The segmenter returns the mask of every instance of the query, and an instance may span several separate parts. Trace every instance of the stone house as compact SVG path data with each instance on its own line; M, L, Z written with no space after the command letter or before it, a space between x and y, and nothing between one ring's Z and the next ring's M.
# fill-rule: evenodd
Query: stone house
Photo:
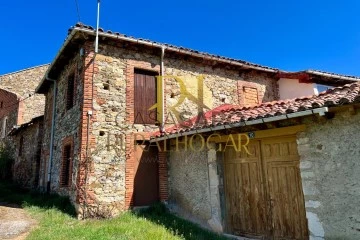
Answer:
M29 171L28 166L32 166L34 160L39 158L38 153L25 151L27 153L21 155L18 147L31 150L37 149L35 143L42 139L41 134L30 135L35 132L41 133L41 123L44 112L45 99L43 95L39 94L35 94L35 89L44 75L49 64L46 64L6 74L0 76L0 109L1 141L8 148L12 148L14 159L13 174L14 180L28 187L36 187L35 180L38 174L36 169ZM17 129L22 129L16 132L18 139L14 139L10 133ZM28 125L31 129L31 134L26 133ZM20 139L24 139L26 146L22 147L23 143ZM29 135L33 141L30 141Z
M309 227L312 236L323 237L329 223L322 218L322 207L327 204L319 199L320 189L314 187L321 179L321 168L312 155L321 156L317 151L326 149L324 142L314 148L312 144L318 140L310 137L315 136L321 125L334 121L325 118L336 114L325 107L310 103L303 99L284 101L280 99L312 95L309 99L323 99L319 92L325 89L350 84L360 79L355 77L314 71L286 72L276 69L174 46L131 37L117 33L100 29L99 36L99 52L94 52L95 31L92 27L79 24L71 28L63 45L35 91L45 95L45 108L39 185L53 192L69 196L76 208L80 217L111 216L129 208L149 205L157 201L165 202L173 210L216 231L241 235L306 239ZM264 174L269 174L263 166L266 162L260 155L280 146L286 148L278 152L286 164L277 172L283 182L275 196L294 197L297 205L288 200L284 206L294 206L297 211L292 221L301 220L295 230L288 225L278 233L280 217L270 221L267 217L274 208L279 216L292 215L285 209L280 209L264 187L269 181ZM231 132L244 133L251 138L249 149L256 152L255 159L246 155L236 158L234 151L216 152ZM250 116L244 122L248 125L222 126L207 125L209 118L222 119L225 123L232 119L232 115L223 115L234 108L246 115L257 111L260 116ZM202 145L201 139L190 137L202 131L206 134L221 133L220 140L205 142L208 148L194 151L183 151L186 134L195 146ZM248 178L243 181L250 184L250 175L255 174L255 178L250 185L243 185L243 190L238 190L241 175L235 171L246 172ZM283 190L289 187L284 179L294 183L293 195L287 196ZM309 158L303 158L301 145L308 148ZM228 165L226 158L234 158L239 166ZM273 121L261 122L262 117L270 118L270 114ZM354 87L335 88L340 92ZM271 115L272 106L280 111ZM267 144L267 139L273 137L275 142ZM316 195L308 195L308 189L312 189ZM240 166L243 161L253 166ZM207 126L198 131L195 126ZM327 117L314 117L317 113ZM226 189L229 184L234 191ZM317 109L313 111L306 110L312 107ZM293 161L285 160L289 155ZM153 134L160 130L160 134ZM310 128L313 132L306 132Z
M35 188L35 189L39 187L40 173L40 166L41 146L43 127L43 115L34 118L29 122L16 127L11 130L8 135L11 137L11 142L13 143L14 151L15 162L13 168L13 178L16 182L20 183L25 187L31 188Z
M166 97L164 108L173 104L181 98L181 88L175 77L187 76L182 80L190 85L185 94L198 98L199 88L193 82L199 74L205 74L202 97L208 100L206 106L186 100L176 109L180 111L187 110L189 105L192 109L210 109L225 103L238 104L238 89L246 88L255 89L256 99L242 93L241 101L246 102L271 101L278 98L278 88L275 70L249 63L222 58L172 46L143 41L115 33L101 31L99 51L96 55L93 46L95 33L91 27L78 24L70 30L67 39L35 92L45 94L44 135L42 146L43 175L40 182L44 187L48 186L51 191L70 196L80 215L98 214L89 211L97 210L99 204L104 212L112 210L114 214L118 211L139 205L150 204L154 199L167 201L167 171L164 156L158 155L160 163L152 167L152 175L147 171L141 171L143 166L136 160L143 153L134 151L134 137L149 139L150 133L159 129L156 119L157 113L148 114L147 109L157 102L157 93L161 88L155 80L155 76L172 75L164 81L163 91ZM154 188L159 190L143 194L149 187L140 183L152 182ZM191 112L185 112L192 116L198 112ZM142 93L146 90L147 96Z

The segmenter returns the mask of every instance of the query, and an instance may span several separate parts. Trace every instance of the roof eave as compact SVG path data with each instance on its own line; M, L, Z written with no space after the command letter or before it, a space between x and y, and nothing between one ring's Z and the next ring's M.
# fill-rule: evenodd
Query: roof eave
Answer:
M168 134L151 139L150 142L156 142L160 141L167 140L179 137L202 133L235 128L239 127L255 125L264 123L280 121L281 120L295 118L312 115L317 114L322 116L326 115L324 114L329 111L329 107L322 107L298 112L281 115L273 117L268 117L247 121L236 122L232 123L222 124L217 126L209 127L205 127L200 129L196 129L188 131Z
M275 69L258 66L254 66L250 64L246 64L238 62L233 60L220 58L213 55L208 54L196 53L191 51L169 46L165 44L156 43L128 37L124 36L111 34L106 32L99 32L99 36L101 36L130 42L149 46L161 48L165 48L167 50L192 56L196 57L205 58L203 59L213 60L233 65L240 66L244 68L257 70L271 73L275 73L278 72L278 69ZM73 30L81 31L86 33L90 35L96 35L96 31L94 30L87 29L76 27L74 27Z
M326 77L333 78L341 80L354 81L360 81L360 78L347 76L336 74L326 73L318 71L312 70L307 70L303 72L305 72L311 74L322 76Z
M35 91L35 93L44 94L47 92L48 86L46 85L49 85L45 83L49 78L49 74L59 58L62 54L67 45L69 44L75 35L78 30L79 29L74 28L70 33L68 36L52 62L45 73L45 74L41 81L37 87Z

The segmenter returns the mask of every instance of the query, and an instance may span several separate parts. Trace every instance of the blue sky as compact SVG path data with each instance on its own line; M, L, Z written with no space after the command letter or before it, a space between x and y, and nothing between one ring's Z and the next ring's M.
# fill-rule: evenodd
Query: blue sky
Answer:
M299 1L289 0L267 1L263 0L243 1L236 0L230 1L195 0L169 1L134 1L102 0L100 26L129 35L177 45L257 63L290 71L309 69L315 69L360 76L360 1L352 0L335 1L331 0L305 0ZM2 30L0 41L2 49L1 54L0 74L6 73L37 65L51 62L60 48L67 34L67 29L78 21L75 0L47 1L12 0L0 2ZM81 20L86 24L96 26L96 0L78 0Z

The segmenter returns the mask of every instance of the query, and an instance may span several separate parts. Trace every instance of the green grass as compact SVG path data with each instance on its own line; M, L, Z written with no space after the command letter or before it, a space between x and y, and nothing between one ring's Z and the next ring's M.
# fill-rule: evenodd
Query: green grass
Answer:
M215 240L228 239L203 229L197 225L177 217L169 213L164 206L159 204L137 213L131 212L126 212L115 218L103 220L76 220L74 208L70 204L67 198L27 191L17 187L16 185L3 182L0 181L0 201L19 204L38 222L38 226L31 232L27 239L61 240L74 239L112 239L117 240L126 239L133 240L137 239L141 240L150 239L172 239L206 240L215 239Z

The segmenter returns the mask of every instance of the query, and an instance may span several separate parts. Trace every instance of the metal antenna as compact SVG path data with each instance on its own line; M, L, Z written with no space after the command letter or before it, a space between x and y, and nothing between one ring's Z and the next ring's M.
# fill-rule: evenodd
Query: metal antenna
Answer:
M98 47L99 35L98 37L99 33L99 26L100 10L100 0L97 0L97 22L96 33L95 48L95 53L98 53Z
M79 9L79 5L78 0L75 0L76 9L78 18L78 22L81 22L80 13Z

